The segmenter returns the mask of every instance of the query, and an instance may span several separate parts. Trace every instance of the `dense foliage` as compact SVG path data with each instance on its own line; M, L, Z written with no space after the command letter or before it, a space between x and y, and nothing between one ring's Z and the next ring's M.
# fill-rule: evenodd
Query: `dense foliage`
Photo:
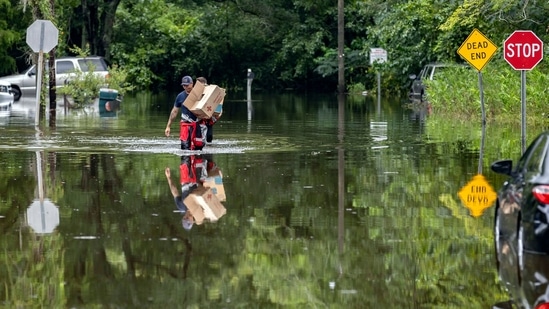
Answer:
M428 88L427 99L437 114L442 115L450 115L451 119L470 122L471 120L480 122L482 115L481 90L487 122L496 123L521 124L521 72L514 69L499 56L484 68L480 74L474 69L468 67L451 69L442 73L434 80L425 82ZM548 115L546 105L546 90L549 80L548 67L545 63L541 63L533 70L525 72L525 84L527 113L526 118L528 124L537 126L542 124L546 126ZM481 89L479 82L483 83Z
M29 1L24 7L15 0L2 0L0 31L0 75L5 75L23 68L29 48L25 44L25 32L32 19L53 14L54 23L60 28L60 42L56 52L58 56L69 54L70 47L88 48L94 54L105 56L110 62L128 71L130 79L137 88L157 90L175 86L183 74L207 76L211 82L235 89L244 88L247 68L251 68L255 73L254 86L265 89L282 89L286 88L335 91L337 86L337 3L325 0L268 0L259 2L248 0L225 1L213 0L194 1L152 0L83 1L65 0L56 2L52 12L43 12L52 2L43 0ZM408 73L417 73L425 63L433 61L461 61L456 51L472 29L477 28L499 46L508 35L517 29L532 30L543 39L547 37L547 15L549 3L542 1L465 0L461 1L417 0L347 0L345 4L345 76L348 89L376 89L376 73L381 71L385 90L393 92L406 90ZM369 49L380 46L388 51L388 62L380 67L372 67L369 63ZM40 14L28 12L40 7Z

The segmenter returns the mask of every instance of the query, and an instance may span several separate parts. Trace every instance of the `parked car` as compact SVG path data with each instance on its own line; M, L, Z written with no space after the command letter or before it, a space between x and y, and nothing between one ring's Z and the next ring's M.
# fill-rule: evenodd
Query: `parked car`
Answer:
M93 70L94 74L104 77L108 76L108 67L105 61L102 57L94 56L88 57L66 57L55 59L56 79L56 87L59 88L72 79L77 71L86 72ZM22 95L36 95L36 78L37 70L35 64L27 69L22 73L8 76L0 77L0 81L2 81L10 83L14 96L14 100L18 101ZM44 74L47 74L47 67Z
M496 254L496 262L500 279L509 292L512 304L518 308L549 309L549 130L537 136L514 166L512 160L502 160L494 162L491 166L492 171L509 177L498 191L495 210L494 235Z
M444 70L450 67L460 66L459 64L447 63L431 63L426 65L425 65L418 75L414 74L409 75L409 78L412 80L409 93L409 98L413 100L418 100L423 101L425 98L425 94L426 94L424 82L426 80L432 80Z
M11 110L14 100L14 96L12 92L10 83L0 81L0 117L5 116L10 116L11 112Z

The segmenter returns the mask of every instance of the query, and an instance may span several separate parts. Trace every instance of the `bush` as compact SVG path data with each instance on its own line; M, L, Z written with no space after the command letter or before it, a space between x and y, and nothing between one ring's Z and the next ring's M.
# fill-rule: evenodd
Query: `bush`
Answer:
M94 69L90 68L89 72L75 71L75 75L73 79L57 91L62 95L66 95L72 98L75 107L80 108L91 103L98 97L100 88L106 86L106 80L102 77L94 74Z
M81 108L94 102L94 100L98 97L100 88L106 87L117 90L120 96L122 96L129 91L133 90L134 86L126 82L127 72L117 66L113 66L109 68L109 74L107 78L94 74L94 69L91 64L88 72L74 71L75 76L74 79L58 90L58 93L72 98L73 102L75 108Z

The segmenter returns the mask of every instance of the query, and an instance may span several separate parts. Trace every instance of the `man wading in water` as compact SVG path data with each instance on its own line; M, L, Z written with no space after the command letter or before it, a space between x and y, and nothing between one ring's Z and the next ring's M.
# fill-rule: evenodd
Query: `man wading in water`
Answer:
M186 107L183 104L188 95L192 90L194 85L193 80L190 76L183 76L181 85L184 90L178 94L175 101L169 117L165 131L165 135L169 138L171 131L171 125L181 110L180 133L181 149L186 150L201 150L204 145L202 130L198 129L197 122L198 118Z

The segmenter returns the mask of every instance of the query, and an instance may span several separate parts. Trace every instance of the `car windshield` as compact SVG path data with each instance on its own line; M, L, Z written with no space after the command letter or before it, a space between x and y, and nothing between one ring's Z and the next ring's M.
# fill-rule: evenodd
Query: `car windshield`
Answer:
M90 70L90 67L94 71L106 71L108 70L105 62L100 58L91 58L87 59L79 59L78 62L83 72L86 72Z

